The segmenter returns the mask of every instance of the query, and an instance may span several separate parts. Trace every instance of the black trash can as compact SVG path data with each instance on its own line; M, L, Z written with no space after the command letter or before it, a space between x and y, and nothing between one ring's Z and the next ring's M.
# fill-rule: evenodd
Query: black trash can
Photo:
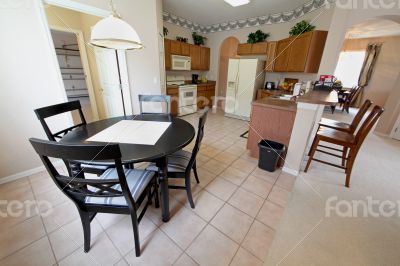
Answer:
M274 172L276 170L278 162L285 150L285 145L277 142L265 139L264 139L258 144L259 148L259 160L258 167L262 169L270 172Z

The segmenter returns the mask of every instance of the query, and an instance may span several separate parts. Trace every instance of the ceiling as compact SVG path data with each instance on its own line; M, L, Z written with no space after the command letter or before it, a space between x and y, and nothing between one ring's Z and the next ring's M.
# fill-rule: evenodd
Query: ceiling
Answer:
M365 38L369 38L387 36L393 36L400 35L400 24L390 20L380 19L371 19L356 25L352 27L348 30L346 34L346 38L350 39Z
M223 0L163 0L163 10L179 17L181 17L203 26L209 26L214 24L261 16L288 11L290 11L306 3L310 2L310 0L250 0L249 4L237 7L233 7L231 6Z

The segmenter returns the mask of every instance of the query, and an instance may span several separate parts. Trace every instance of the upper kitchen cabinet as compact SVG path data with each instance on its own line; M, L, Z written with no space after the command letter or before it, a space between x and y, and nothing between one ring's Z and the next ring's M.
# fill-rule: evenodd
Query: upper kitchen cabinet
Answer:
M172 66L171 65L171 41L167 39L164 39L164 47L165 63L165 68L168 70L170 70Z
M180 55L186 56L190 56L190 44L185 43L181 42L181 53Z
M252 44L244 43L238 45L238 49L237 54L240 55L250 55L251 53Z
M269 42L268 45L267 51L266 66L265 70L269 72L273 72L274 70L274 61L276 53L276 49L277 43L276 41L272 42Z
M275 53L276 57L273 69L274 69L275 72L286 72L287 70L287 66L290 54L290 48L291 38L288 38L277 42L279 43L276 44L276 49Z
M275 51L277 58L275 62L274 69L275 72L294 72L313 73L317 73L319 68L328 32L326 31L311 31L298 36L295 36L279 41Z
M240 55L256 55L265 54L267 53L268 43L269 42L261 42L259 43L251 44L247 43L243 43L238 45L238 49L237 54Z
M170 40L170 53L173 55L181 55L181 42L172 40Z
M190 56L191 58L191 70L203 70L208 71L210 67L210 48L195 45L177 41L166 39L164 39L165 59L165 64L166 70L171 70L172 66L171 55Z
M210 48L206 47L201 47L200 50L200 70L209 70L210 66Z
M191 65L191 69L194 70L201 70L201 47L196 45L190 45L190 49Z

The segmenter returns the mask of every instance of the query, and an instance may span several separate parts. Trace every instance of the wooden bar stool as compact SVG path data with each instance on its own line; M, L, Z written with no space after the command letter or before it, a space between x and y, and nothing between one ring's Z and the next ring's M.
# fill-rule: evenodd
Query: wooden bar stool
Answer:
M359 150L366 137L385 109L379 106L375 106L355 135L351 133L340 131L330 128L322 128L316 133L305 170L307 173L312 160L345 170L346 178L345 186L350 187L350 179L353 166L355 160ZM315 153L316 151L342 159L342 166L314 158ZM320 145L320 142L325 142L337 145L342 146L343 150L323 145ZM342 152L342 154L340 155L318 149L318 147L321 147L332 150ZM347 157L348 150L349 152Z
M370 107L373 103L369 100L366 100L363 104L354 118L351 124L346 123L335 120L323 118L320 120L318 130L321 126L333 129L350 133L354 133L362 119Z
M318 132L322 127L324 128L328 128L353 134L357 128L362 119L372 104L371 100L366 100L362 106L359 110L357 114L354 118L351 124L346 123L335 120L323 118L322 117L319 123ZM311 148L308 154L309 157L311 154ZM316 140L316 138L314 138L313 145ZM344 161L342 163L344 166Z

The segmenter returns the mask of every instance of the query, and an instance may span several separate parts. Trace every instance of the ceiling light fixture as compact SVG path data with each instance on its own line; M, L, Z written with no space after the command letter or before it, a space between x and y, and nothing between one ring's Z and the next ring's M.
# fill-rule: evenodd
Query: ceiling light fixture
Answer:
M227 3L234 7L245 5L249 3L251 1L249 0L223 0Z
M112 49L121 50L142 49L143 45L137 33L133 27L126 22L122 20L120 15L117 12L114 5L112 0L110 0L110 8L112 12L110 16L105 18L101 20L92 28L91 35L91 39L90 43L95 46Z

